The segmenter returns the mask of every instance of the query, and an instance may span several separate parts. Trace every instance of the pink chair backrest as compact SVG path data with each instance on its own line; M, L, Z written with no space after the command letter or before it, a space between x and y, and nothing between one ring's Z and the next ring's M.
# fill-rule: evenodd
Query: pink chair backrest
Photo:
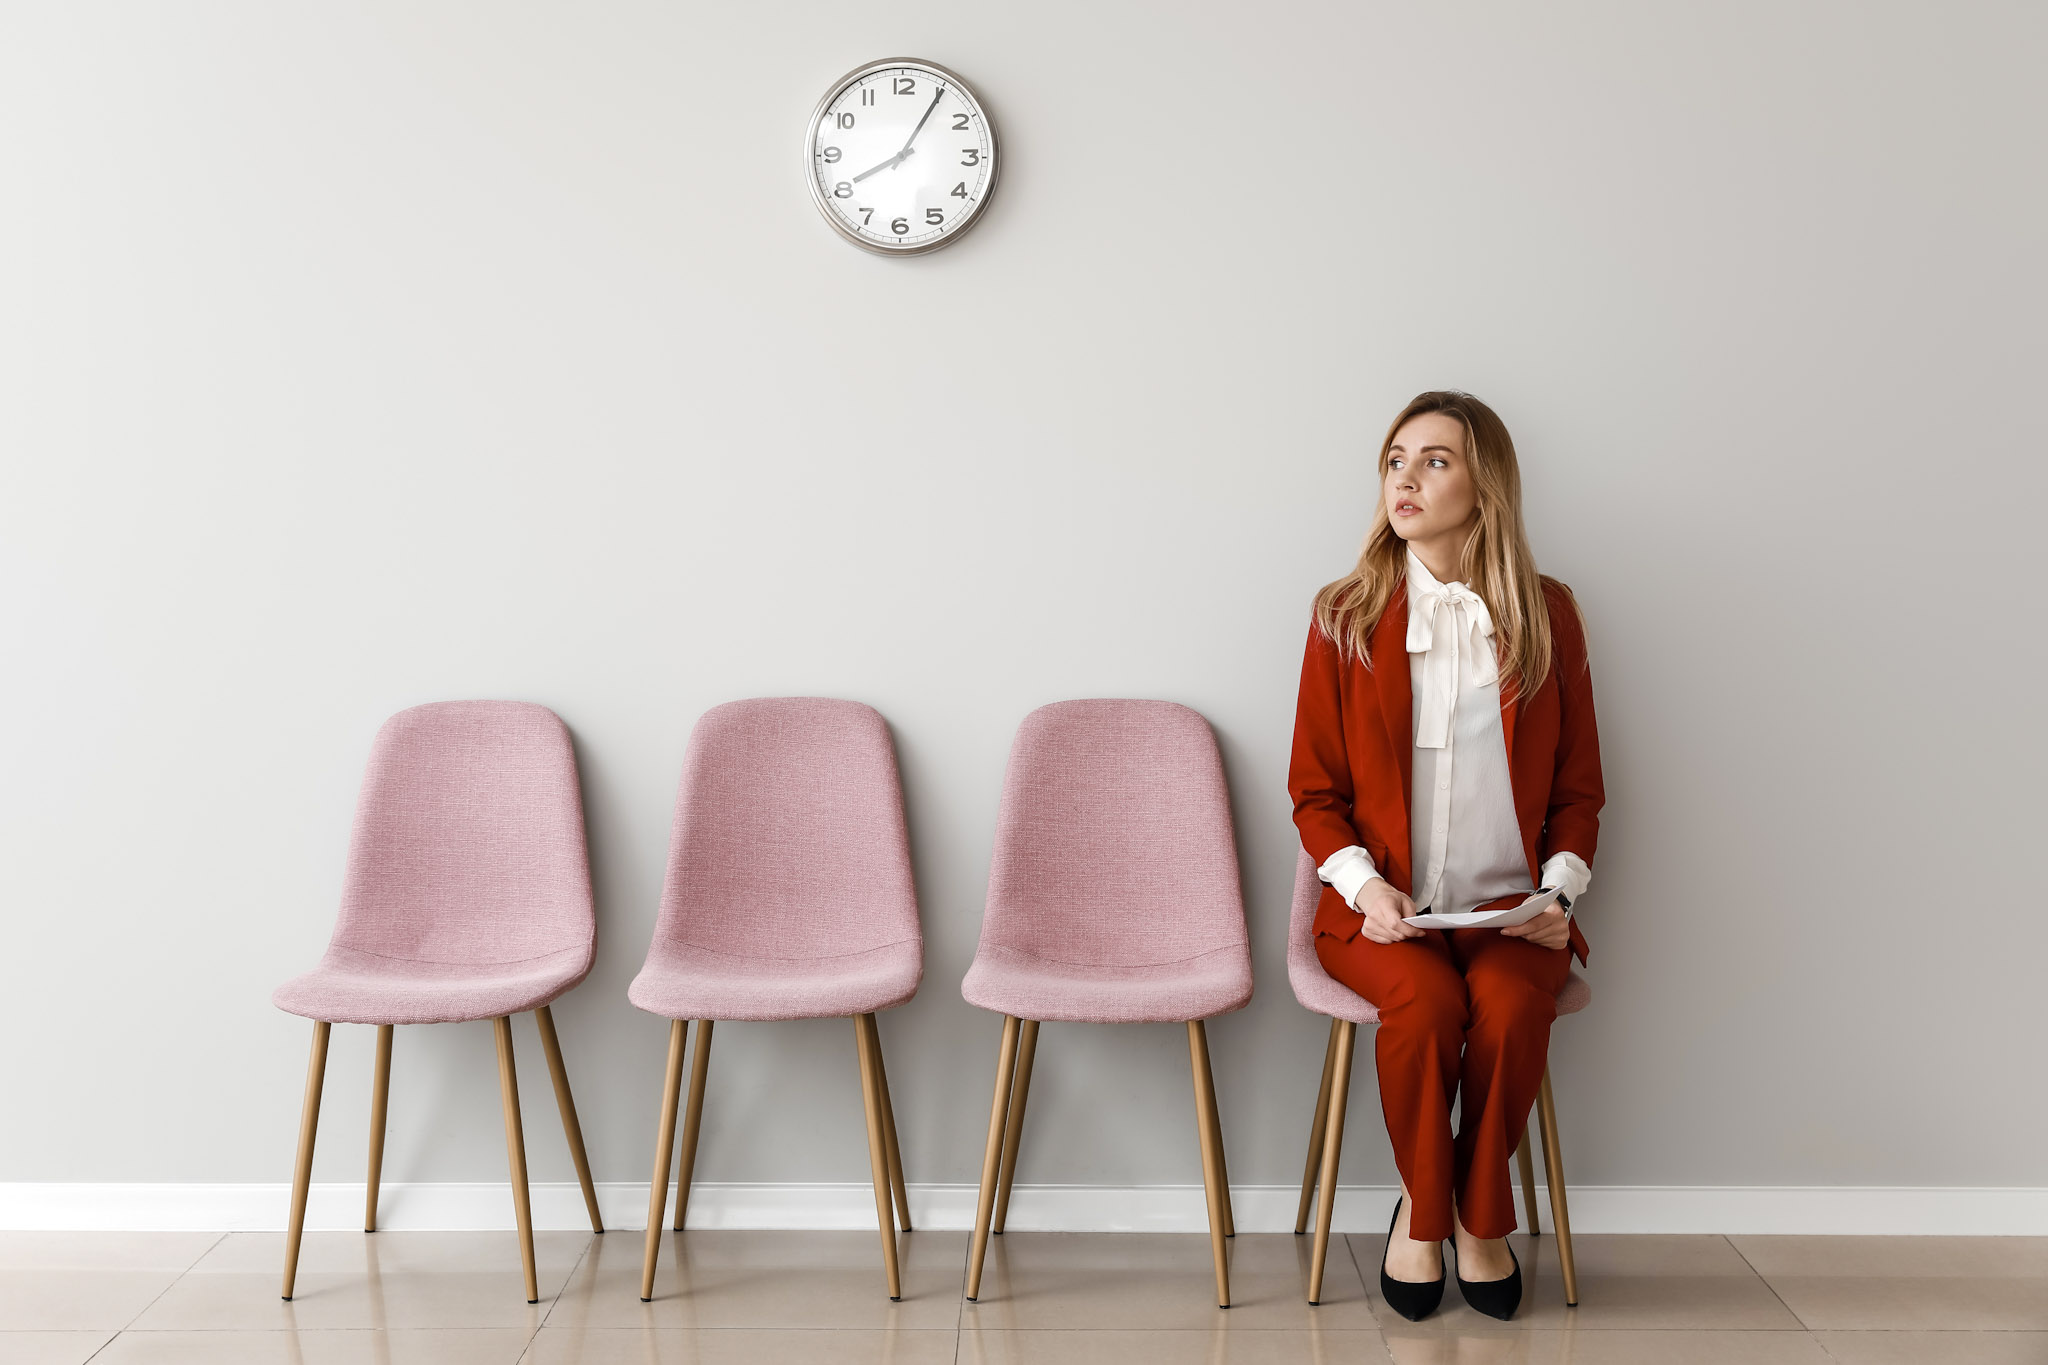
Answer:
M595 922L577 768L568 729L553 712L538 704L504 701L456 701L416 706L390 717L376 736L357 805L342 904L333 940L339 946L396 959L455 964L505 964L593 943Z
M1013 742L1001 800L982 938L985 944L1061 961L1109 966L1156 966L1246 942L1247 935L1226 781L1215 740L1204 717L1187 707L1165 701L1104 699L1059 702L1027 715Z
M1317 873L1317 866L1306 850L1298 851L1297 872L1291 905L1288 943L1290 964L1300 954L1320 969L1320 964L1314 957L1312 940L1314 918L1324 886Z
M876 710L861 703L823 698L764 698L730 702L707 711L691 733L678 793L665 888L656 930L657 939L738 954L790 958L838 956L921 938L898 769L886 722Z

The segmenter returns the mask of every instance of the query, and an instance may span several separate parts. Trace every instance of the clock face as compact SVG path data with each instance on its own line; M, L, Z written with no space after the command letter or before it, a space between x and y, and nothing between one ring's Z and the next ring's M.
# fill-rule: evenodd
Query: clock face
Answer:
M933 250L952 241L976 221L993 190L998 169L996 131L977 98L952 72L928 62L903 59L869 64L837 82L819 106L808 133L806 151L814 199L833 227L860 247L887 254L912 254Z

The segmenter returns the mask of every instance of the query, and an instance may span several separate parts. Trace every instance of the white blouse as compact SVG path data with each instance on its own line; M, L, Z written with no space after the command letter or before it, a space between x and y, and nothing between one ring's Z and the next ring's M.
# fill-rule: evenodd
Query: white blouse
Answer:
M1414 702L1411 831L1414 903L1418 909L1457 914L1499 897L1532 894L1513 798L1501 716L1494 624L1482 599L1462 582L1439 583L1411 548L1407 551L1408 609L1407 644ZM1355 845L1335 852L1317 871L1355 909L1359 892L1380 874L1366 850ZM1568 907L1590 884L1591 869L1575 852L1559 851L1540 870L1540 886L1560 888Z

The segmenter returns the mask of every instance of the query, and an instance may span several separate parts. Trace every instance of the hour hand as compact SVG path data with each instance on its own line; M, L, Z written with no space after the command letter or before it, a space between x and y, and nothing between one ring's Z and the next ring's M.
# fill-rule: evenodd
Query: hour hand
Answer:
M889 169L899 164L912 153L912 149L907 147L887 160L854 177L850 183L857 184L883 170Z

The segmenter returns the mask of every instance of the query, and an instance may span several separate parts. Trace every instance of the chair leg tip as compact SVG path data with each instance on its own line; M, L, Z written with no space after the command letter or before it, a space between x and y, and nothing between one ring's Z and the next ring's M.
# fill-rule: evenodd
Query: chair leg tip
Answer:
M540 1301L537 1299L529 1299L527 1301L529 1305L536 1305Z
M900 1295L892 1295L889 1301L893 1303L902 1301Z

